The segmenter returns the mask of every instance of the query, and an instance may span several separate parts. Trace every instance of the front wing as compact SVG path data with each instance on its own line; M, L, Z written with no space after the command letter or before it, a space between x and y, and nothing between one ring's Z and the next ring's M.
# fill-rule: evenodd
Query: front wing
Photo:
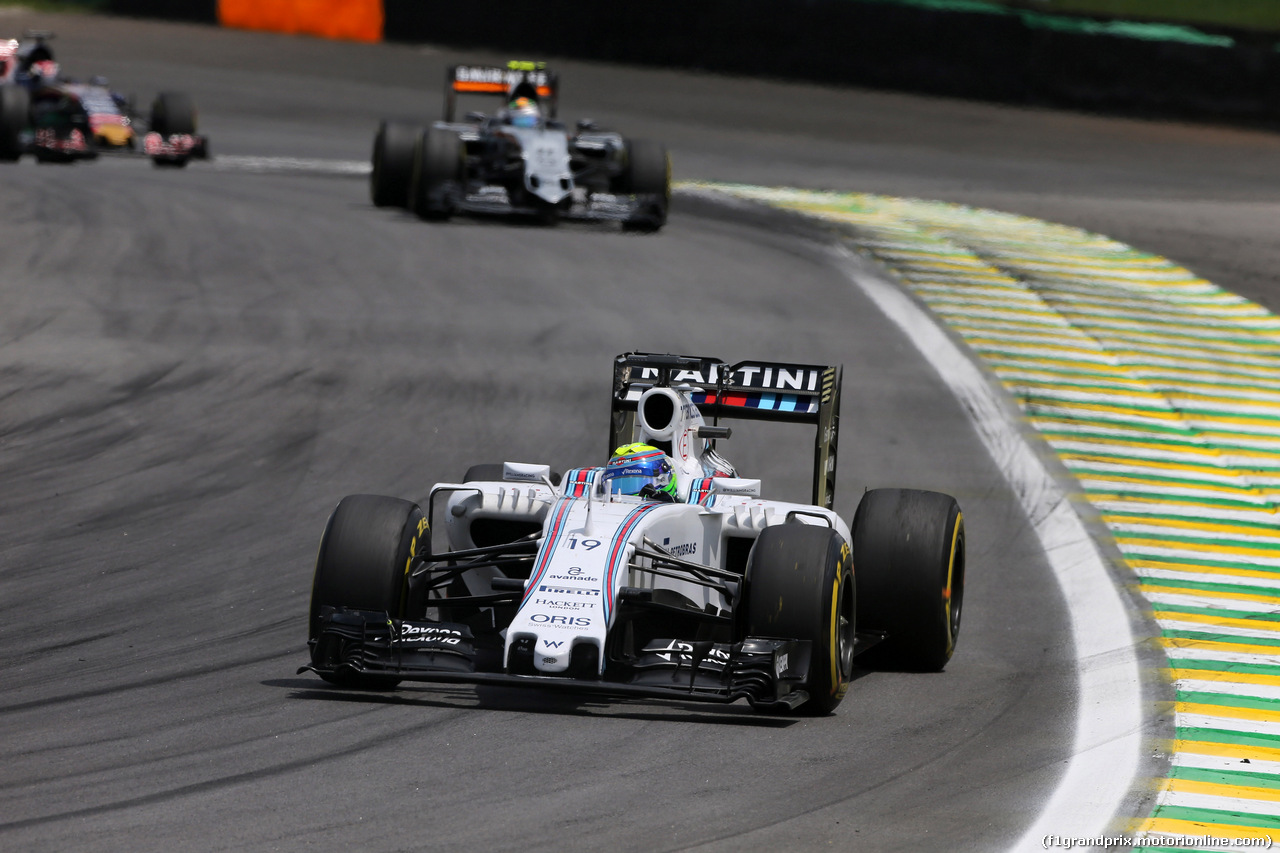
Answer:
M645 697L728 704L744 698L756 708L794 709L809 699L804 678L809 669L810 645L807 641L753 637L734 644L664 640L650 641L636 660L607 667L605 675L551 676L514 673L502 665L500 652L483 647L465 624L403 620L373 611L323 608L311 663L297 670L338 677L350 675L369 680L475 683L536 687L615 697Z

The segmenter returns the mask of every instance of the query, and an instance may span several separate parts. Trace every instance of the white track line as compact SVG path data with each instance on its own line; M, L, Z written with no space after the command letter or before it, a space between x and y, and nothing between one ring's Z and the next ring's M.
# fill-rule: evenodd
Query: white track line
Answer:
M1041 850L1044 836L1097 837L1107 835L1123 799L1130 793L1138 770L1142 731L1140 678L1134 638L1121 596L1094 542L1060 486L1028 446L985 377L924 310L894 284L867 273L847 249L838 248L846 275L902 330L944 380L968 412L993 460L1002 470L1031 521L1066 600L1073 637L1080 691L1072 756L1058 786L1033 825L1010 849L1014 851Z

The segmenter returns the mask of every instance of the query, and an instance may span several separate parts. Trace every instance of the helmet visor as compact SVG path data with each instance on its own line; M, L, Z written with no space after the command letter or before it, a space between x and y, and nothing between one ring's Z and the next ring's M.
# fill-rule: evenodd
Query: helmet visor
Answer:
M605 485L608 492L615 494L638 495L645 485L650 485L659 490L666 490L671 480L670 472L655 474L650 471L645 471L632 466L624 466L611 471L606 469L605 476Z

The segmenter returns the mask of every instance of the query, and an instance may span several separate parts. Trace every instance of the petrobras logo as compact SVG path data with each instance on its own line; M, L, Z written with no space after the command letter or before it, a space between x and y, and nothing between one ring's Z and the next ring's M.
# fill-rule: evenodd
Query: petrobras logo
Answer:
M668 547L668 553L672 556L679 557L696 555L697 551L697 542L691 543L684 543Z
M600 589L563 587L543 585L539 585L538 592L556 595L566 595L589 596L599 597L600 593Z

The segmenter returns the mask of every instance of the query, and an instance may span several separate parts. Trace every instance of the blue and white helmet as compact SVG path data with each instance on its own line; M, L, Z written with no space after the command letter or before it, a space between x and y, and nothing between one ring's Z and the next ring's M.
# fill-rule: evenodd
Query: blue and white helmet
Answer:
M604 483L607 491L614 494L639 495L646 486L652 486L654 490L665 493L675 498L677 490L677 482L674 469L666 454L659 449L643 443L633 443L617 448L604 469Z

